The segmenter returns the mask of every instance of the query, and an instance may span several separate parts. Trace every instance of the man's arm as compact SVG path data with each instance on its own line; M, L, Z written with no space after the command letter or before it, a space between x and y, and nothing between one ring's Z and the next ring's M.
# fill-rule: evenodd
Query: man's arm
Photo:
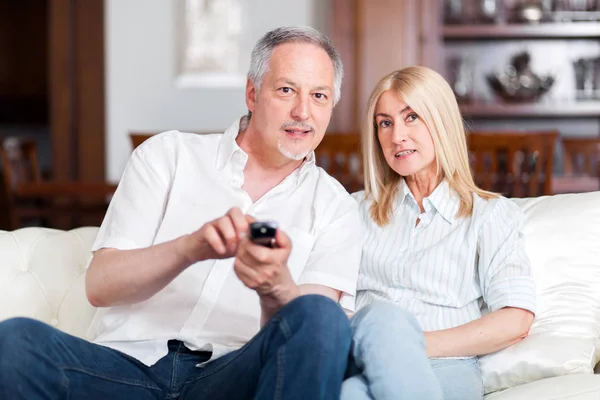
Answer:
M190 265L184 254L181 243L182 237L174 240L146 248L130 250L119 250L111 248L105 248L95 252L86 276L86 292L89 302L96 307L103 307L124 304L131 304L146 300L162 289L186 268Z
M282 307L301 295L310 294L316 294L326 296L337 302L340 298L341 292L327 286L316 284L307 284L297 285L291 276L287 263L291 250L291 242L288 236L281 230L277 230L276 237L277 247L272 249L256 244L247 239L242 240L234 265L234 270L244 285L256 291L260 298L261 310L261 327L270 320Z
M425 332L427 357L477 356L491 353L508 347L522 340L527 336L534 317L531 311L518 308L506 307L486 315L478 319L457 327L444 330Z
M340 301L341 292L337 290L323 285L313 284L301 284L299 286L301 295L311 294L315 294L324 296L329 298L336 302Z
M86 292L88 299L93 306L100 307L137 303L148 299L162 289L184 270L195 262L211 259L229 258L235 255L241 237L248 231L248 221L239 208L233 208L225 216L207 223L197 231L180 237L171 241L141 249L127 250L118 250L110 248L101 249L95 252L86 276Z
M267 323L280 308L297 297L304 295L312 294L321 295L329 298L336 302L338 302L340 298L341 292L326 286L311 284L304 284L302 285L296 285L296 287L291 286L286 297L285 303L282 301L275 302L261 301L261 327Z

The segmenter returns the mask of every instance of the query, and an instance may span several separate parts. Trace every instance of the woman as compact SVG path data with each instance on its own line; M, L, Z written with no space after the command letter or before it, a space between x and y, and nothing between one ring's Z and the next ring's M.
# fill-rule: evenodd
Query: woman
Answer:
M389 74L378 83L369 100L366 122L363 131L363 153L365 169L365 191L354 194L359 201L366 235L357 290L357 314L352 318L354 375L343 383L342 399L482 399L483 391L477 356L497 351L521 340L526 336L533 320L535 304L535 288L522 238L523 215L518 207L505 198L477 188L470 172L464 128L454 94L445 80L435 72L425 67L410 67ZM485 316L481 310L484 303L490 311Z

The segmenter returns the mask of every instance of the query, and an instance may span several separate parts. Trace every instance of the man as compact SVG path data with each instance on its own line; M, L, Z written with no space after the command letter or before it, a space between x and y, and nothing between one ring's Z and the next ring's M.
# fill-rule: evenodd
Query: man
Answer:
M29 319L12 319L0 324L0 398L64 398L113 399L263 399L338 399L350 344L350 328L341 306L352 311L361 244L357 206L341 185L314 164L314 149L321 141L340 93L342 67L338 54L328 39L311 28L280 28L266 34L253 50L246 91L248 115L235 122L224 134L196 135L171 131L153 137L140 146L131 157L92 249L94 253L86 277L86 293L91 304L99 308L89 330L91 344ZM247 238L250 221L272 219L279 224L273 248L257 245Z

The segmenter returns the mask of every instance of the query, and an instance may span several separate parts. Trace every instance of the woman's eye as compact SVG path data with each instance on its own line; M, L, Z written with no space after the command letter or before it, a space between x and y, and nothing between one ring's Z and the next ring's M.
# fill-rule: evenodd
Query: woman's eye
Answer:
M415 113L411 113L406 117L406 121L411 122L412 122L418 119L419 118L417 114Z
M378 127L385 128L391 126L391 122L387 120L383 120L381 121L380 121L378 125L380 126Z

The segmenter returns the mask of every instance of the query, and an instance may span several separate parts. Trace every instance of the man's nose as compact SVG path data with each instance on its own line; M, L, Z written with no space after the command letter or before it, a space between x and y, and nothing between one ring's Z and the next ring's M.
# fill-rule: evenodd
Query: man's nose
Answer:
M297 99L292 110L292 117L296 120L305 120L309 118L309 101L308 97L304 96L297 96Z

